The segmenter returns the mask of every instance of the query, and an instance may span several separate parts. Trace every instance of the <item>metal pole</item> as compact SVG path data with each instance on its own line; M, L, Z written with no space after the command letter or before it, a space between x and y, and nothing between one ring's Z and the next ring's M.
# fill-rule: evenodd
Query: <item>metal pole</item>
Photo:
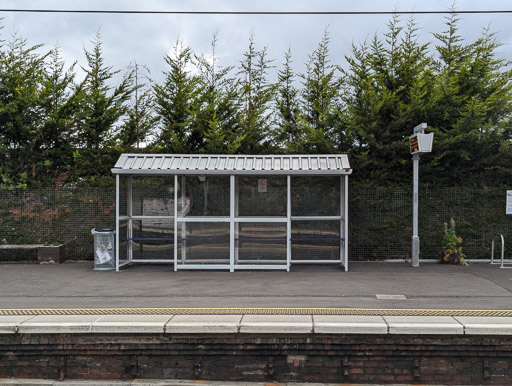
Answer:
M234 272L235 260L235 181L235 175L231 175L230 178L230 272Z
M234 189L234 205L235 231L234 240L238 239L240 234L240 223L236 220L239 216L239 181L237 176L235 176ZM235 242L234 257L234 265L238 265L239 261L240 242L238 242L238 246ZM230 191L230 198L231 196L231 189Z
M116 271L118 272L119 270L119 260L120 254L119 247L120 229L119 218L120 210L119 212L120 200L120 191L119 193L120 185L120 178L119 174L116 174L116 219L116 223L115 254Z
M344 239L345 237L344 244L344 263L345 271L348 271L348 254L349 232L349 216L348 209L349 211L348 200L348 190L349 178L347 174L344 177L345 182L344 191Z
M174 204L173 202L174 208L174 271L176 272L178 269L178 223L177 219L178 203L178 177L176 174L174 177Z
M290 270L291 260L291 224L291 176L287 174L287 235L286 240L287 240L286 244L287 264L287 272L291 271Z
M418 234L418 195L419 173L419 154L413 154L413 213L413 224L412 247L412 267L419 267L419 263L420 241Z
M133 234L133 195L132 175L128 176L127 197L128 224L127 225L128 247L128 260L131 262L133 259L133 240L132 242Z
M341 175L339 178L340 194L340 202L339 200L340 208L340 218L339 227L340 231L339 236L340 237L339 246L340 250L339 251L340 266L343 266L343 269L346 270L345 263L345 259L344 246L346 241L345 236L345 230L344 226L345 220L345 198L344 200L345 192L345 181L344 176Z
M181 263L183 266L186 262L187 244L186 222L182 220L181 227L181 238L182 236L181 245ZM181 177L181 200L182 212L183 212L181 217L185 217L186 199L186 178L183 174ZM176 212L176 217L178 214Z

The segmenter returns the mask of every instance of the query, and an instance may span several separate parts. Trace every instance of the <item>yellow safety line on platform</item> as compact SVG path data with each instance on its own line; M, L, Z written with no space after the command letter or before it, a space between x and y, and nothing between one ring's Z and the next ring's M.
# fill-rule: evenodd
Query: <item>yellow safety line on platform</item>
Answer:
M383 316L476 316L512 317L512 310L459 310L437 309L374 309L352 308L77 308L73 309L0 309L0 316L25 315L202 315L240 315L244 314L259 315L360 315Z

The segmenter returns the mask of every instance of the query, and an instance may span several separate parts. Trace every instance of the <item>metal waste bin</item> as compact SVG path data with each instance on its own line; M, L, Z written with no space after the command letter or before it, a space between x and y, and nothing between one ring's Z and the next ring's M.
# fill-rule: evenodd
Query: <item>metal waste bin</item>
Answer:
M115 230L112 228L92 228L91 233L94 237L94 270L111 270L115 269Z

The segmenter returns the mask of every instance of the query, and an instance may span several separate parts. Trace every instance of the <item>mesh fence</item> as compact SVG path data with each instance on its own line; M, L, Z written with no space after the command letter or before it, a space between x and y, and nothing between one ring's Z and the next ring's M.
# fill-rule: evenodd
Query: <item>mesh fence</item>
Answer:
M115 226L115 189L93 188L71 189L45 189L14 191L0 191L0 244L8 245L25 244L65 243L68 260L93 260L93 239L90 232L92 228ZM434 188L422 187L419 196L419 234L421 241L421 258L439 259L445 223L449 223L451 218L455 221L457 234L463 239L463 249L468 258L489 258L493 235L501 232L505 237L506 257L512 257L512 217L505 217L505 188ZM412 192L408 189L370 188L351 185L349 200L349 255L351 260L409 259L412 228ZM281 215L286 207L286 187L280 179L268 179L266 189L269 194L265 195L250 187L255 181L242 181L240 188L240 215ZM241 258L249 260L281 260L283 255L281 248L283 231L250 224L239 230L244 249ZM189 215L225 215L229 204L227 181L223 179L213 181L207 186L197 178L188 182L187 194L192 202ZM317 189L306 183L304 188L297 186L292 188L292 205L297 214L325 213L330 215L338 212L339 208L321 204L339 198L339 189ZM161 206L170 213L172 209L168 202L172 197L172 181L159 180L155 185L143 182L134 184L134 212L151 214ZM208 229L209 240L192 240L200 232L203 237L205 229L196 229L194 225L187 226L186 232L190 239L186 246L180 243L179 249L186 248L200 256L200 250L206 248L220 260L226 260L226 231L217 225ZM326 242L318 245L293 245L301 260L320 252L322 259L335 259L339 252L337 243ZM155 253L168 257L172 252L172 242L155 242L138 248L135 252L138 258L144 259ZM330 224L316 225L312 222L298 227L292 237L321 232L325 237L338 236L339 230ZM0 249L0 261L23 261L36 260L35 250L17 249ZM152 236L166 237L173 224L165 224L160 220L146 220L139 228ZM268 252L262 249L260 239L275 238ZM243 206L244 196L250 204ZM126 206L122 195L121 206ZM193 189L195 183L198 189Z
M9 245L26 244L64 243L66 247L66 253L69 258L77 260L93 260L93 238L90 232L91 228L113 226L115 219L115 191L101 188L88 188L86 189L45 189L14 191L0 191L0 243ZM12 249L0 249L0 261L25 261L37 259L35 250Z
M463 251L469 259L490 258L492 238L498 233L503 233L506 243L505 248L510 258L512 247L512 218L505 216L506 190L499 188L436 188L422 187L419 192L419 234L421 242L420 259L439 259L441 251L441 240L444 234L445 224L449 225L452 218L455 222L456 233L463 239ZM349 227L350 231L349 248L349 255L352 260L402 259L410 257L412 229L412 189L361 188L353 185L350 190L349 207Z
M267 177L263 179L256 177L238 177L239 211L238 216L286 216L286 212L287 206L286 202L287 198L287 181L286 177L278 176L280 177Z
M183 217L200 216L229 216L230 205L229 201L230 193L230 176L210 176L206 177L188 176L186 177L179 177L178 182L178 215Z
M340 216L340 177L296 177L294 176L291 181L291 202L292 216Z

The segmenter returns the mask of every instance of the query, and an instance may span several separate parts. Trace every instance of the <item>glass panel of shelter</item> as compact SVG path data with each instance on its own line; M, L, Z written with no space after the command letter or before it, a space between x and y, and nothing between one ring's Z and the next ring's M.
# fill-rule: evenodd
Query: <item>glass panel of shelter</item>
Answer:
M129 263L129 245L128 236L129 232L128 225L128 219L122 219L119 224L119 261L120 265L127 264Z
M279 217L286 218L287 198L287 180L286 176L238 176L236 185L237 203L238 203L236 217Z
M124 265L129 264L129 243L128 239L131 231L130 227L130 223L128 215L128 195L127 193L128 179L116 176L116 197L119 193L119 201L118 199L119 222L118 235L116 247L117 248L116 255L119 265Z
M145 262L149 263L172 262L174 238L174 211L173 206L174 184L174 176L145 177L128 176L121 179L120 190L120 243L119 247L120 265L135 262ZM123 224L127 225L125 230Z
M308 176L302 177L293 176L292 179L292 190L291 194L292 204L292 216L340 216L340 177L336 176L332 177L312 177Z
M120 195L120 262L173 262L183 268L209 265L213 268L239 268L250 266L277 266L287 268L287 207L287 176L235 176L234 217L230 218L230 176L209 176L187 176L135 177L121 178ZM312 177L292 176L291 181L291 262L338 262L342 254L343 240L343 200L342 177ZM230 259L230 221L234 222L234 257ZM176 209L177 217L173 217Z
M164 218L156 217L152 218L146 217L141 219L133 220L132 249L131 255L133 261L147 262L152 261L157 262L162 261L166 261L172 258L174 251L173 245L174 241L174 220L171 218Z
M246 264L263 264L267 265L274 264L278 264L285 265L287 257L287 245L286 238L287 234L286 223L243 222L237 222L235 240L236 254L235 263L243 265Z
M264 267L280 266L287 269L287 176L236 176L235 197L235 255L234 262L239 268L249 265L256 265Z
M292 231L291 242L292 246L291 257L291 263L319 263L342 262L342 249L344 245L342 218L342 191L343 177L335 176L294 176L291 181L291 209Z
M178 207L177 228L178 234L177 263L182 269L186 266L211 265L221 268L230 267L230 176L178 176ZM286 222L286 177L259 178L255 177L236 177L235 184L234 243L234 265L265 264L286 264L286 224L275 224L274 221Z
M229 268L230 262L230 176L214 176L188 175L186 176L177 176L177 205L176 233L177 244L175 262L177 268Z

